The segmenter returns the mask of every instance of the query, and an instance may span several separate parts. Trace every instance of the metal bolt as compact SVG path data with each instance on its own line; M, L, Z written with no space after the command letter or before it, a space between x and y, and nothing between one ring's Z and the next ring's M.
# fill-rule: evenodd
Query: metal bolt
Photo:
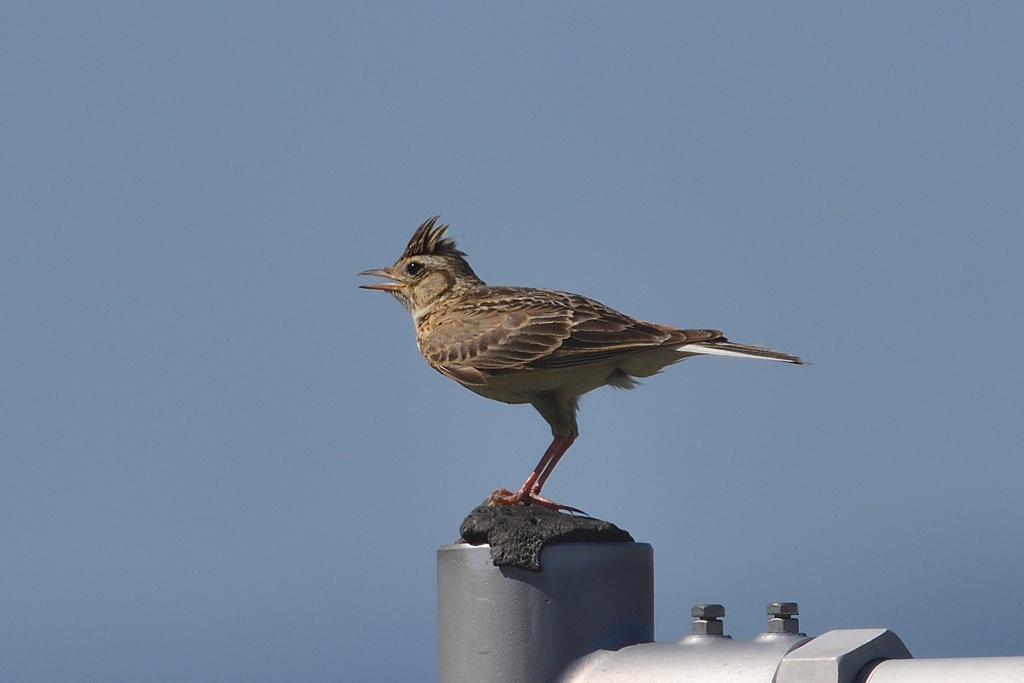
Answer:
M767 610L767 614L771 617L768 621L767 633L799 633L799 621L796 617L799 613L799 608L797 603L793 602L773 602L768 605Z
M691 612L691 616L695 618L693 625L693 635L708 635L721 636L724 632L724 624L719 620L725 616L725 609L723 605L719 604L699 604L693 606Z
M799 611L798 603L792 602L773 602L768 605L767 610L768 615L776 617L786 617L798 615Z

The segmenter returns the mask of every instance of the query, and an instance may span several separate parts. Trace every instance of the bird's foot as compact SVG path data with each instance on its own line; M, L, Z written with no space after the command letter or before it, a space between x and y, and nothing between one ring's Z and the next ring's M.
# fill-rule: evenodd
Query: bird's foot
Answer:
M537 493L522 491L514 493L506 489L498 489L491 494L486 502L486 506L508 505L512 506L521 504L526 505L538 505L548 509L578 514L589 517L587 513L577 508L560 504L542 497Z
M506 489L502 488L494 491L488 498L485 504L489 506L507 505L512 506L519 504L521 500L518 495Z

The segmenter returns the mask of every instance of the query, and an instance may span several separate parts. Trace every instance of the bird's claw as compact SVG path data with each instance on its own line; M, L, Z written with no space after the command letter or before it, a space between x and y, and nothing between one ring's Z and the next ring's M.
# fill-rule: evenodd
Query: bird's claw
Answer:
M489 496L486 502L487 506L507 505L511 506L518 505L538 505L548 509L578 514L589 517L587 513L577 508L560 504L542 497L536 493L521 490L515 493L505 489L498 489Z

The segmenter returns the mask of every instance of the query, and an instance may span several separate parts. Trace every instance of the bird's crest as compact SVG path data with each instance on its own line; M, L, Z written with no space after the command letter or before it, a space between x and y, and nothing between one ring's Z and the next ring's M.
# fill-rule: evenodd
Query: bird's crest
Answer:
M457 249L454 240L443 237L450 225L445 224L435 227L439 216L434 216L420 225L410 240L401 258L425 255L452 255L464 258L465 253Z

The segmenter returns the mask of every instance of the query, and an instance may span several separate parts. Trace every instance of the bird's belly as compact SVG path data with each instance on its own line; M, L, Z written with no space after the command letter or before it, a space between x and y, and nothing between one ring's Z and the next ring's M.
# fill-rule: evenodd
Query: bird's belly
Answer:
M515 372L487 377L487 385L472 385L466 387L484 397L510 404L529 403L536 394L555 392L578 396L610 383L610 378L616 370L614 365L596 364L592 366L576 366L572 368L552 370Z

